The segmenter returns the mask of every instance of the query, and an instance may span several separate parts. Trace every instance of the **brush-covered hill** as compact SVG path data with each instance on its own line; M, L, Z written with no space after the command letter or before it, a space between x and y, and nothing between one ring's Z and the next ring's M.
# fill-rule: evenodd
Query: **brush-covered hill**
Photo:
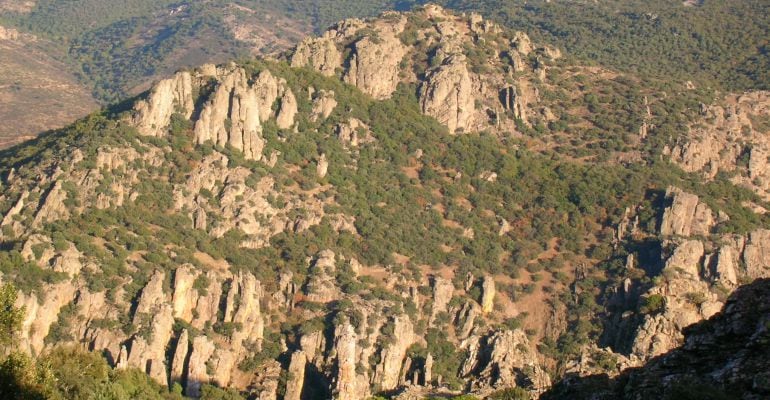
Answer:
M68 396L61 347L72 346L102 354L112 370L105 385L126 386L126 374L138 369L158 384L190 397L208 396L220 386L248 398L281 399L456 396L469 393L484 398L537 397L567 373L616 375L682 345L684 328L716 314L737 286L770 274L767 168L768 98L764 92L717 96L696 87L568 62L558 49L532 42L524 32L505 29L474 14L458 15L433 5L407 13L386 13L377 18L344 20L275 60L258 59L186 69L154 84L145 94L5 152L0 159L0 272L19 291L15 305L24 308L17 345L50 367L59 380L36 382L37 387Z

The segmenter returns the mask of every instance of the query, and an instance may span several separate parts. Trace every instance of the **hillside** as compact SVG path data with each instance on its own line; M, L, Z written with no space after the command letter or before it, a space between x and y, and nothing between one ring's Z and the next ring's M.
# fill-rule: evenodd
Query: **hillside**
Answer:
M51 44L28 34L21 34L17 31L0 27L0 104L0 118L3 122L0 126L0 148L5 148L20 141L33 138L35 134L49 129L63 127L75 118L84 116L96 109L97 105L86 89L82 87L74 75L66 73L67 69L65 64L49 55Z
M682 346L688 326L716 316L740 286L770 275L770 169L768 162L770 119L768 92L756 91L726 95L689 84L579 63L558 49L473 14L456 14L431 4L407 13L387 12L374 19L346 19L273 59L258 58L183 69L159 81L141 95L8 150L0 156L0 273L18 296L10 302L24 308L15 346L34 357L22 371L35 370L42 378L23 377L31 393L124 393L130 379L151 398L224 396L267 399L361 399L373 396L407 399L472 395L481 398L537 398L565 376L619 375ZM69 375L80 364L100 369L94 382Z
M422 1L306 1L284 0L267 2L250 0L229 1L181 2L131 0L127 2L42 0L36 1L7 0L0 4L0 25L36 36L49 44L38 49L35 58L57 64L70 81L69 86L45 85L48 89L71 87L71 75L79 82L78 93L88 92L95 100L67 101L61 109L62 120L49 117L45 107L12 100L7 108L10 122L3 135L28 137L44 130L62 126L62 122L81 116L83 109L94 110L93 102L104 105L146 90L152 80L172 73L180 68L260 54L276 54L311 32L319 33L338 20L350 17L372 16L386 10L408 10ZM699 87L728 91L769 89L767 56L768 10L766 2L754 0L736 3L719 0L683 4L675 1L547 1L489 0L468 2L453 0L439 3L454 9L479 13L510 28L528 33L538 42L547 43L564 51L575 63L613 68L638 77L692 82ZM59 82L59 76L24 58L17 58L21 64L5 65L17 75L32 71L39 82ZM16 81L26 92L35 92L41 85L37 81ZM12 110L28 109L25 119ZM52 93L67 95L72 91L58 90ZM68 104L82 104L87 106L69 108Z

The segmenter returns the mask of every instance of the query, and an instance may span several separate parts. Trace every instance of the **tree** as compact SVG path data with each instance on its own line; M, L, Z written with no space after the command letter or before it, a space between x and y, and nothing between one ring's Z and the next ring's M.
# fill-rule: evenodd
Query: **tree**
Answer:
M11 284L5 284L0 290L0 347L5 347L13 343L16 332L20 329L24 316L24 309L15 307L15 303L17 299L17 292L15 287Z

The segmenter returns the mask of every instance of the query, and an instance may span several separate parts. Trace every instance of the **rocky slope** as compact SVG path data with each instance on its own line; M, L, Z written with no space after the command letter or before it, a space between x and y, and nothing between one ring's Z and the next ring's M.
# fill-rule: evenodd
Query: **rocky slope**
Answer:
M550 151L550 138L539 127L567 120L576 127L554 128L554 135L575 141L564 146L581 147L580 128L599 124L596 105L568 107L592 89L587 83L624 81L612 72L560 64L558 50L533 44L524 33L505 30L474 15L455 15L433 5L408 14L387 13L378 19L342 21L320 37L304 41L281 62L261 60L183 70L159 82L125 107L106 110L5 154L0 195L0 272L20 289L19 305L27 310L21 336L22 348L35 355L69 342L105 354L115 368L139 368L161 384L181 383L187 396L197 397L205 384L234 388L257 399L364 398L377 394L407 398L466 393L485 397L516 386L537 397L564 374L619 373L683 345L686 327L716 315L738 285L770 276L770 226L763 216L739 204L745 199L764 204L718 176L712 178L730 189L719 199L709 187L645 160L644 140L658 139L656 112L663 96L633 102L642 114L631 113L630 151L619 150L606 160L569 157ZM551 92L572 79L582 83L571 96Z
M642 367L629 369L617 378L609 379L605 376L593 376L565 381L541 398L610 399L677 398L752 399L766 398L770 392L767 385L768 302L770 302L770 283L766 278L740 288L731 295L719 313L709 319L690 326L684 331L684 340L681 345L651 360Z

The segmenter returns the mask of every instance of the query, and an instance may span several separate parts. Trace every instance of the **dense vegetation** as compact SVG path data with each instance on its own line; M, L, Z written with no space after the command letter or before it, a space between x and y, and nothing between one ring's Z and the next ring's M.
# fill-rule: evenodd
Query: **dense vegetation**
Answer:
M706 1L697 8L666 0L635 1L567 2L500 0L473 1L445 0L438 3L464 11L478 11L514 29L528 32L536 41L554 44L582 63L595 63L640 75L693 81L700 85L733 90L770 88L769 13L767 2L756 0L733 2L722 0ZM150 1L140 0L112 2L90 0L82 2L39 0L30 14L0 13L0 23L14 25L60 44L60 57L66 59L97 99L110 103L126 96L126 91L159 73L167 73L181 66L231 58L248 52L247 46L234 38L223 21L227 1L197 2ZM371 16L386 10L404 10L426 2L415 0L362 1L312 1L282 0L266 3L252 0L238 0L237 4L257 10L287 17L318 32L339 20L350 17ZM194 56L181 59L177 56L182 48L191 48Z
M446 0L439 3L462 10L479 11L511 28L528 32L535 40L555 44L583 62L590 62L642 75L671 78L729 90L770 89L770 21L770 4L762 0L733 1L725 0L707 0L696 6L685 6L681 1L656 0L548 1L488 0L484 1Z

